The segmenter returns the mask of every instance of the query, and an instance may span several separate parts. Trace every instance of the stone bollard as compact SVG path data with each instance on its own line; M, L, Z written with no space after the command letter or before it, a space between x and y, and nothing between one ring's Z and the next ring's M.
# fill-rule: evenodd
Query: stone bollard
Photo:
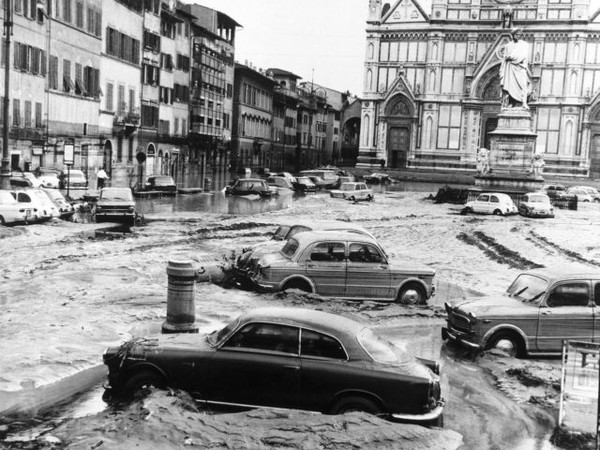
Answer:
M167 318L162 327L162 333L198 333L198 328L195 324L195 285L197 273L191 261L176 261L170 260L167 268L168 282L167 307Z

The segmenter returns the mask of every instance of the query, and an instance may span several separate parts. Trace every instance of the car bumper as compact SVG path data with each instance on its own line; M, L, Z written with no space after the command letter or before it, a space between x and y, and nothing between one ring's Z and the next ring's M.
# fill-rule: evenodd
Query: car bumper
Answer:
M128 214L123 213L119 214L120 213L100 214L96 213L96 220L101 219L102 221L115 222L131 222L135 221L135 215L130 213Z
M444 326L441 331L442 339L452 341L464 346L470 348L474 350L481 350L481 346L469 341L467 335L463 333L450 329Z
M443 412L444 405L444 401L440 400L435 408L427 413L421 414L392 414L391 417L396 420L402 421L419 422L429 422L435 420L441 416Z
M277 291L277 287L271 284L262 282L258 280L254 277L254 274L247 269L235 266L232 269L232 273L234 277L237 281L242 283L259 291L264 292L273 292Z

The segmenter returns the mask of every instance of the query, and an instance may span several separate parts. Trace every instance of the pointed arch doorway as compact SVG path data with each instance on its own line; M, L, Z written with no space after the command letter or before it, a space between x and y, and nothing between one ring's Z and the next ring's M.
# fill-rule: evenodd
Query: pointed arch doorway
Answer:
M388 128L386 145L387 147L387 166L390 168L406 168L409 154L411 149L412 133L414 119L413 115L414 109L408 99L401 95L394 97L386 109L385 120Z

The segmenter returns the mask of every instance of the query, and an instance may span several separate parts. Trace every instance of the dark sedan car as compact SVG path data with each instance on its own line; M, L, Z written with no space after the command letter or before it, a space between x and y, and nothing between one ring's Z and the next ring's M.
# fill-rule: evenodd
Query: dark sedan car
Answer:
M436 362L416 359L379 337L368 327L347 318L310 309L273 307L250 311L220 330L204 336L196 334L163 335L155 339L131 341L105 351L103 358L108 367L110 388L115 394L136 392L148 385L184 389L201 401L219 404L301 409L335 414L356 411L387 415L400 420L431 422L441 418L443 407L439 379L439 367Z
M297 177L295 182L292 183L295 191L306 193L309 192L317 192L317 187L309 177Z
M241 196L246 195L258 195L262 197L269 197L277 195L277 187L270 187L265 180L258 178L243 178L235 181L233 185L227 186L225 189L225 195L237 195Z
M177 192L177 188L176 184L171 176L159 176L149 176L145 184L144 191L157 191L163 193L161 194L170 195L168 194L175 195Z

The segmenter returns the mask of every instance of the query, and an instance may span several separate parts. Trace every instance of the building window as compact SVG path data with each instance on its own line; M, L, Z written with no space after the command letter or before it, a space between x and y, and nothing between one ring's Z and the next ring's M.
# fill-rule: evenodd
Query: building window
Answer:
M144 30L144 48L145 48L155 53L159 53L160 49L160 36L147 30Z
M142 115L141 119L142 123L142 126L146 127L157 128L158 126L158 107L150 105L142 105L141 109Z
M117 162L122 162L123 148L123 138L122 136L118 136L117 139L117 147L116 158Z
M16 126L20 126L21 122L20 111L20 100L16 99L13 99L13 125Z
M32 124L31 119L32 121L32 106L31 101L25 101L24 104L24 126L28 128L30 128Z
M114 87L113 83L107 83L106 102L106 109L109 111L113 111L114 106L113 99L113 95L114 95L113 91Z
M134 146L134 137L132 134L128 139L128 157L127 161L130 162L134 161L133 160Z
M71 0L62 0L63 2L63 20L66 22L71 23L72 19L71 12Z
M188 134L187 131L187 120L185 119L183 119L181 120L182 136L186 136Z
M174 118L174 135L178 135L179 133L179 118Z
M162 52L160 56L161 68L164 69L168 71L172 71L174 69L172 55L163 53Z
M71 62L68 60L63 60L63 90L66 92L75 92L75 85L71 77Z
M58 89L58 57L54 56L50 56L49 65L49 88L56 90Z
M84 6L82 2L78 1L77 1L75 7L76 5L76 20L75 25L79 28L83 28L84 26Z
M123 85L119 85L118 88L118 94L117 105L118 111L121 115L125 113L127 109L127 105L125 101L125 86Z
M536 132L538 133L537 142L537 153L542 153L557 154L558 150L560 133L560 108L540 108L538 113L537 124L537 128Z
M441 149L459 149L459 144L461 116L461 107L457 105L440 105L440 113L438 127L438 132L437 147Z
M36 101L35 106L35 127L38 128L43 128L42 115L42 103Z
M132 113L134 112L135 108L135 99L136 95L135 90L130 88L129 91L129 112Z
M143 69L142 77L143 75L142 83L149 84L155 86L159 85L159 75L160 71L159 67L154 65L144 64Z
M140 42L137 40L107 26L106 37L106 50L107 54L137 65L140 60Z

